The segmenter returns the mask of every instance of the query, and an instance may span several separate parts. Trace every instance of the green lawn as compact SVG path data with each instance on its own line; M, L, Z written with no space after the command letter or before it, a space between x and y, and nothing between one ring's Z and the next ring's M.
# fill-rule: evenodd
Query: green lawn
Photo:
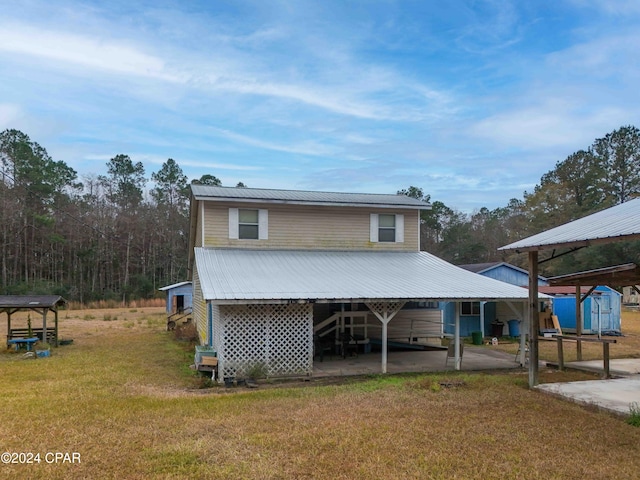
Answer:
M1 372L0 451L40 453L40 464L3 464L0 468L5 478L132 478L381 479L399 478L518 479L633 479L640 473L640 429L626 424L623 419L568 403L527 388L527 373L379 376L333 384L262 385L257 390L197 388L201 383L186 366L192 361L192 351L165 332L163 315L156 310L91 314L67 312L61 316L62 337L74 338L73 345L53 349L51 359L23 360L18 353L0 353ZM46 463L46 452L79 453L80 464ZM583 374L541 371L541 381L584 378ZM450 386L440 386L442 380L450 380Z

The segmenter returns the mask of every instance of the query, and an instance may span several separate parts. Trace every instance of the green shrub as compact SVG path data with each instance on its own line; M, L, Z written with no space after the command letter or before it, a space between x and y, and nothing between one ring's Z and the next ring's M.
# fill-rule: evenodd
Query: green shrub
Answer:
M640 404L637 402L632 402L630 405L630 416L627 420L627 423L631 425L636 427L640 427Z

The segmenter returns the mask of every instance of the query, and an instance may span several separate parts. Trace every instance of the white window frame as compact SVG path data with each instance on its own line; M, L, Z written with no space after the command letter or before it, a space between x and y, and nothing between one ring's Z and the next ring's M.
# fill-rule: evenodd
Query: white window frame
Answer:
M244 208L241 210L258 210L258 240L268 240L268 209L251 209ZM236 240L240 239L239 237L239 229L240 225L239 218L239 208L229 208L229 239ZM243 241L257 241L254 239L241 239Z
M395 242L380 242L379 237L379 215L390 215L388 214L371 213L370 216L370 241L373 243L404 243L404 214L390 214L395 216Z

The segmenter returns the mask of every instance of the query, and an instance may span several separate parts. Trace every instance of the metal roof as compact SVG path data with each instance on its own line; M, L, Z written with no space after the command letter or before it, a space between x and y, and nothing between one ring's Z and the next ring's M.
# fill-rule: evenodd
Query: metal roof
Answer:
M527 289L482 276L455 266L426 252L330 251L298 251L201 248L195 248L195 261L199 280L205 300L211 300L217 303L260 303L296 301L314 301L327 302L400 299L405 300L528 300Z
M382 208L400 207L410 209L431 209L429 204L405 195L393 194L338 193L334 192L303 191L299 190L284 190L226 187L191 184L192 195L198 200L242 202L277 203L307 204L316 205L383 207Z
M165 291L191 284L193 283L190 281L184 281L178 283L158 288L159 291Z
M459 267L474 273L480 273L500 265L508 265L504 262L489 262L485 263L464 264L458 265Z
M541 292L550 295L557 296L555 295L575 296L576 292L576 286L539 286L538 289ZM590 286L580 287L580 293L585 294L590 292L591 288ZM593 295L601 295L602 292L594 290L590 293Z
M633 263L608 267L553 277L548 279L551 285L604 285L616 287L634 285L640 282L640 267Z
M58 295L0 295L0 308L5 309L22 308L20 309L31 308L45 308L52 309L56 307L64 305L67 302L64 298Z
M499 248L499 250L514 250L519 251L542 250L560 246L572 247L585 246L593 244L635 239L640 237L640 197L568 223Z

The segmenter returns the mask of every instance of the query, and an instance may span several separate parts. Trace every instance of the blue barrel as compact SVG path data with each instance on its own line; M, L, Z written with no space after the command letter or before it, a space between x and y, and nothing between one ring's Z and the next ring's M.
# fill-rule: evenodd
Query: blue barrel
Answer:
M508 324L509 336L512 337L519 337L520 335L520 321L516 319L512 319L507 322Z

